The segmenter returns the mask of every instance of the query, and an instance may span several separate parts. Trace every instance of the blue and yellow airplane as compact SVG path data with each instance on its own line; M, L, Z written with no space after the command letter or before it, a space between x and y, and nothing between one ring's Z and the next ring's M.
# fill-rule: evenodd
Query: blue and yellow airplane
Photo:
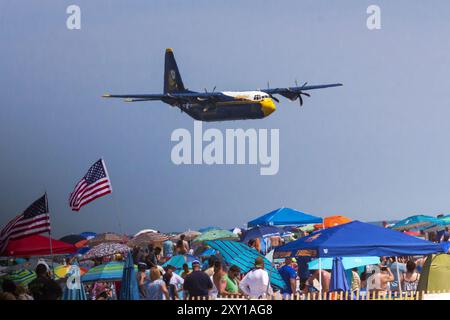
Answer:
M303 103L302 95L310 97L308 90L341 86L343 85L339 83L320 85L307 85L307 82L301 86L282 88L275 88L252 91L240 91L206 92L197 92L191 91L185 88L173 54L173 49L167 48L165 55L164 86L164 94L106 94L102 97L113 98L124 98L126 102L149 101L162 101L174 107L177 107L196 120L205 121L219 121L253 119L259 119L267 117L276 110L274 100L279 103L279 100L273 95L278 94L294 101L298 99L301 107Z

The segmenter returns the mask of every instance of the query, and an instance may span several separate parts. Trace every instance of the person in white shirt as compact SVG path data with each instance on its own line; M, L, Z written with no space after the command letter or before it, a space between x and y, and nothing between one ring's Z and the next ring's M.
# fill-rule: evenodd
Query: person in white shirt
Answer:
M270 281L268 273L264 268L264 261L262 257L257 257L254 264L255 268L246 274L244 278L240 281L239 287L245 294L251 298L262 298L273 293L272 289L270 285Z

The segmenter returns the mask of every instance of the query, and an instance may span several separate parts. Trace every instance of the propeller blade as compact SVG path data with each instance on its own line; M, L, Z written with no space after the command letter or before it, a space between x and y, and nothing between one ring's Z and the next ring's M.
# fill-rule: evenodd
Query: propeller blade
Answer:
M271 96L272 99L278 103L280 102L279 99L273 96Z
M301 92L301 94L302 94L309 97L312 96L308 93Z
M299 97L298 95L300 107L302 107L303 104L303 100L300 94Z

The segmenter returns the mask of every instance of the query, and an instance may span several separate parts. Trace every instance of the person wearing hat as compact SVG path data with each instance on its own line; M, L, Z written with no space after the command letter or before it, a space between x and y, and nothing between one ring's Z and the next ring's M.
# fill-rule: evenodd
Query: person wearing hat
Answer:
M239 288L244 292L244 294L252 298L260 298L264 297L273 293L272 289L270 285L270 281L268 273L264 268L264 258L260 256L255 259L254 265L254 269L247 273L239 284Z
M208 297L209 291L213 289L213 284L210 278L206 273L201 271L200 263L197 259L192 262L192 267L193 271L188 275L186 277L184 281L183 288L185 295L183 295L189 299Z
M37 278L32 281L28 286L31 294L35 300L59 300L62 295L62 290L56 281L50 278L50 271L48 265L45 263L38 263L35 270Z
M139 295L141 300L145 300L147 296L147 290L145 285L148 279L146 274L147 264L142 262L138 263L138 271L136 274L136 279L137 279Z
M179 292L180 290L181 292L184 281L184 279L176 273L175 274L176 267L172 266L173 265L168 265L165 269L165 273L163 277L164 282L165 281L166 285L169 290L170 296L172 300L178 300L179 298Z

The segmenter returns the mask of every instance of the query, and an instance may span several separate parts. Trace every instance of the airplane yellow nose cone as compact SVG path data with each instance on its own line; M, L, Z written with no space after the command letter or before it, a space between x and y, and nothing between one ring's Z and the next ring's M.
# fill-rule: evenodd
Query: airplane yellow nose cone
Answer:
M261 108L265 117L269 116L272 113L277 109L273 100L269 98L266 98L261 101Z

